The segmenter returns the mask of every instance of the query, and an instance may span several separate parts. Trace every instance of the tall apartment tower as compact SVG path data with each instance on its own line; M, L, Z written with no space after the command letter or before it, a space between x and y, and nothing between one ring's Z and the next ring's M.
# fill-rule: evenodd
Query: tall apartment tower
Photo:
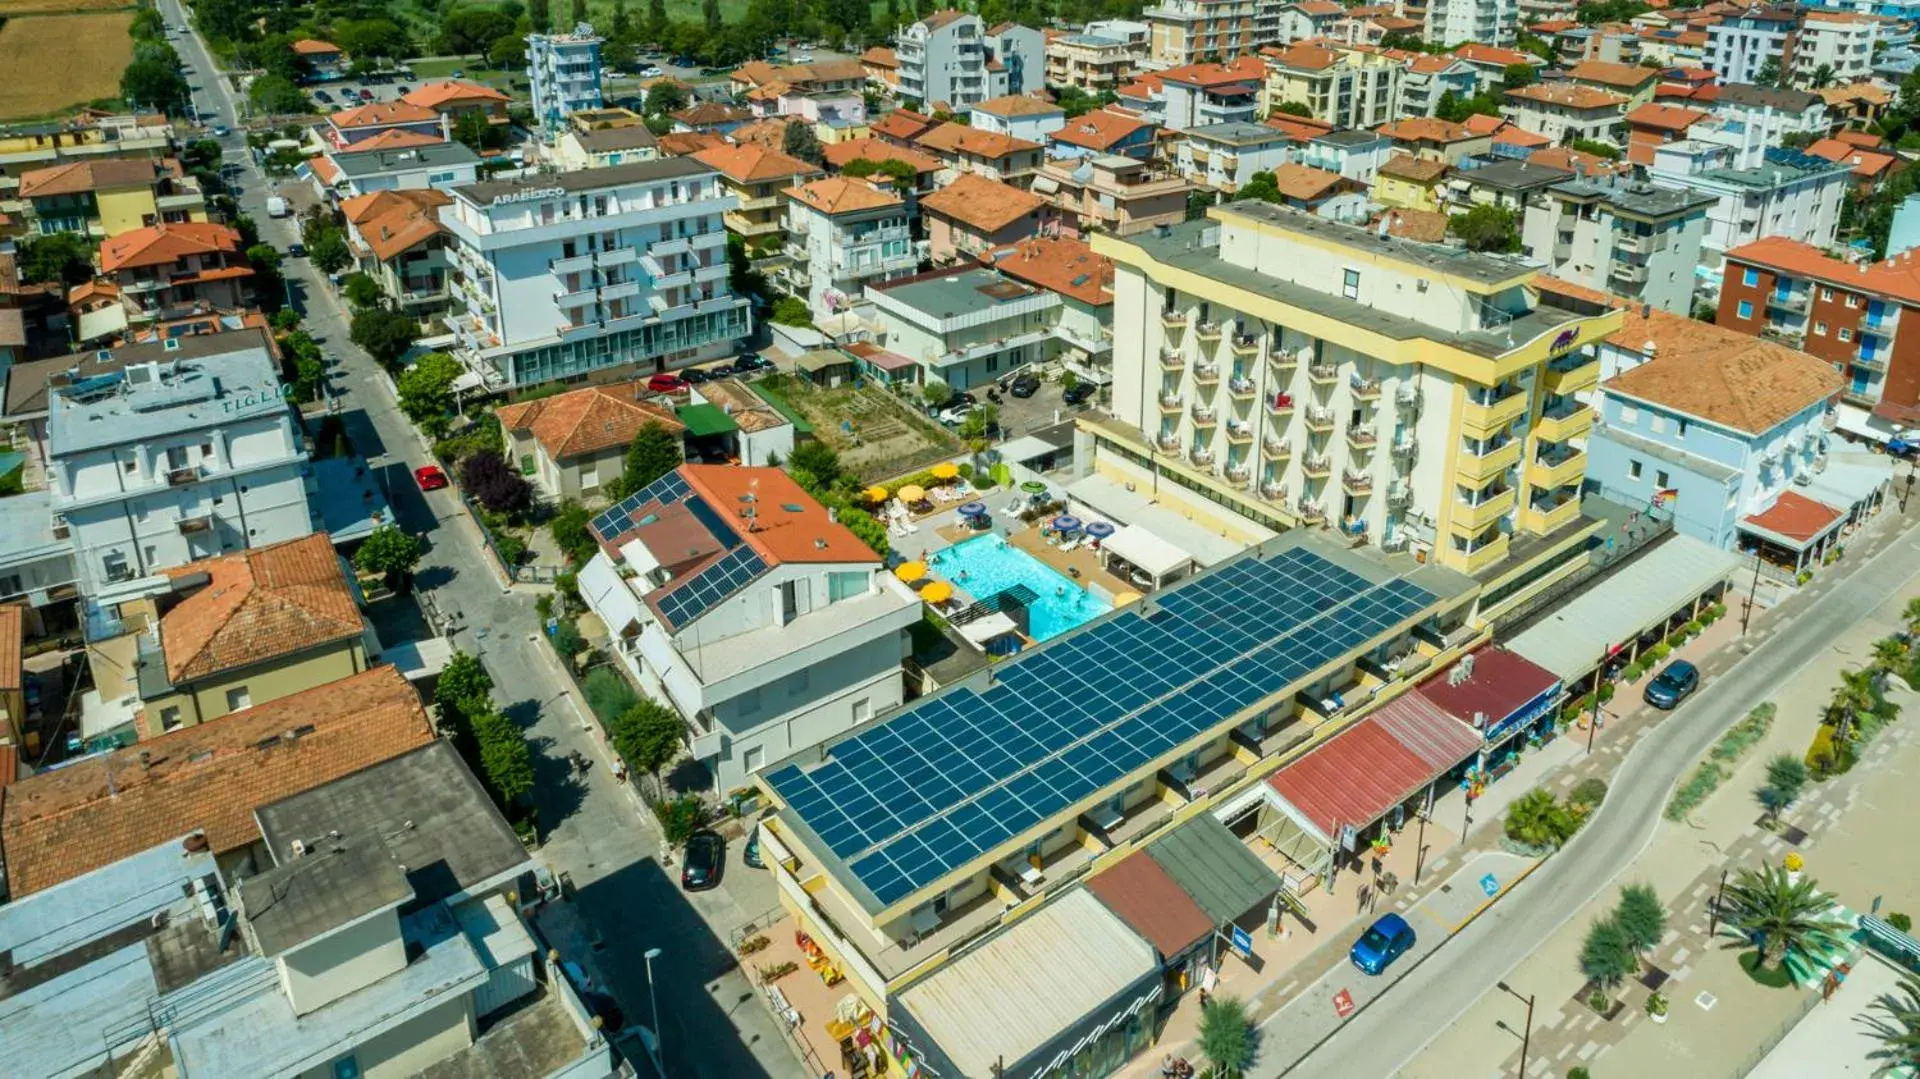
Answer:
M569 34L530 34L527 39L528 72L535 120L550 134L564 129L566 116L574 112L604 107L601 48L604 40L595 33L590 24L581 23Z

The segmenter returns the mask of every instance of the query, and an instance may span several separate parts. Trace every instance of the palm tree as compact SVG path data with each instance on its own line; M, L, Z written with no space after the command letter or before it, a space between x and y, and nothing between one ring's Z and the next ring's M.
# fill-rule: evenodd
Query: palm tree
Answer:
M1883 994L1870 1005L1869 1011L1882 1014L1864 1016L1862 1020L1882 1046L1868 1054L1870 1059L1882 1060L1892 1069L1920 1069L1920 978L1908 976L1902 979L1897 991Z
M1842 672L1840 685L1836 686L1826 715L1835 728L1834 743L1844 742L1850 734L1860 714L1871 711L1877 703L1878 697L1873 683L1874 672L1869 669Z
M1255 1046L1254 1027L1242 1001L1233 997L1214 997L1203 1007L1199 1032L1200 1053L1208 1062L1207 1075L1212 1079L1226 1079L1243 1074L1253 1061Z
M1740 947L1757 947L1762 968L1775 968L1792 957L1802 962L1844 949L1849 926L1834 900L1818 890L1812 878L1791 879L1785 868L1770 865L1757 870L1744 868L1726 888L1721 899L1723 932Z
M1879 670L1898 673L1906 667L1909 649L1906 643L1895 637L1890 636L1877 641L1874 646L1872 665Z
M1518 843L1537 848L1556 846L1567 832L1565 809L1557 804L1551 792L1536 788L1517 799L1509 806L1505 823L1507 837Z
M1920 596L1908 601L1903 611L1903 616L1909 635L1920 635Z

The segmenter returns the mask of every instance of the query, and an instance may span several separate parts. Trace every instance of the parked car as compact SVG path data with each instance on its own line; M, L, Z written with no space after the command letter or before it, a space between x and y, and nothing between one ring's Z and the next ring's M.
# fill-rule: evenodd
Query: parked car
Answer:
M459 79L464 78L464 71L461 69L456 69L451 72L450 78ZM408 72L408 77L412 77L411 72Z
M289 244L287 248L286 253L289 257L296 258L306 257L307 252L303 244L297 241Z
M1097 387L1091 382L1081 381L1069 388L1063 389L1062 400L1066 405L1078 405L1092 398L1097 391Z
M231 134L231 129L224 125L216 124L211 129L213 135L217 138L223 138Z
M673 393L685 390L689 384L688 380L677 373L665 372L655 374L648 379L647 386L650 391L658 393Z
M1699 671L1693 664L1684 660L1676 660L1663 669L1649 684L1644 692L1644 700L1656 708L1665 710L1674 708L1699 687Z
M1397 958L1411 949L1416 942L1416 935L1412 927L1399 914L1389 913L1381 917L1372 924L1350 950L1350 960L1362 972L1369 975L1379 975Z
M700 830L690 836L685 846L681 876L683 888L688 891L708 890L717 886L723 874L725 861L725 841L721 836L711 830Z
M333 99L330 93L323 89L319 89L312 92L316 101L324 103L331 103Z
M757 353L751 352L746 352L737 357L732 363L732 370L737 374L746 374L763 371L771 370L775 367L774 363Z
M438 465L424 465L415 470L414 475L417 485L421 491L430 491L447 487L449 483L448 477Z
M724 377L724 373L696 367L689 367L676 372L689 384L700 384L719 378Z
M397 96L403 96L411 92L411 87L407 85L404 84L396 86L395 91Z
M374 95L371 90L363 88L358 93L359 99L363 102L371 103L375 100Z
M1026 371L1014 376L1009 385L1008 390L1014 397L1023 398L1030 398L1037 392L1041 384L1039 377L1030 371Z
M661 77L664 73L663 69L656 64L648 64L640 69L638 73L639 77L644 78L656 78Z
M956 427L963 423L972 411L974 406L970 404L961 403L949 406L937 414L937 421L945 425Z
M755 825L749 832L747 842L743 852L743 860L746 865L755 868L764 868L764 861L761 854L759 826Z

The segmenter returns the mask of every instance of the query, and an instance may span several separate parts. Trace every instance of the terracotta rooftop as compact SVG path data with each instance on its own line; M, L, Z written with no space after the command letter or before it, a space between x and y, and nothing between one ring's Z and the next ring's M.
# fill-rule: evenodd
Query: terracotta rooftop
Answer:
M640 380L582 388L550 397L498 407L497 415L505 430L529 432L554 460L561 461L628 445L643 425L655 421L677 433L685 428L670 409L654 401Z
M918 146L942 154L961 154L989 159L999 159L1018 152L1041 150L1040 144L1006 135L974 128L954 121L940 125L923 134L915 141Z
M1270 64L1295 70L1318 71L1333 67L1340 57L1331 49L1318 44L1302 41L1282 49L1266 52Z
M922 198L919 203L924 211L936 213L990 234L1042 208L1046 203L1041 197L980 175L969 173L959 177L952 183Z
M1629 100L1628 96L1577 83L1559 82L1535 84L1506 91L1507 98L1575 109L1612 109L1625 105Z
M904 206L903 200L860 179L835 176L787 189L783 193L797 203L829 215Z
M347 199L341 205L342 211L377 258L384 262L395 257L443 231L437 213L437 208L451 204L451 197L436 189L387 189Z
M1267 126L1282 131L1297 142L1305 142L1329 133L1335 129L1333 124L1312 118L1276 113L1270 115L1265 122Z
M1449 215L1438 211L1394 209L1381 216L1387 221L1389 236L1425 243L1439 243L1445 240Z
M343 50L338 46L326 41L308 38L296 40L291 45L291 49L297 54L304 56L327 56L341 54Z
M1255 55L1243 55L1226 64L1212 63L1197 63L1160 71L1155 75L1161 83L1171 82L1211 89L1227 87L1249 81L1259 83L1265 81L1266 65L1260 57Z
M770 566L781 564L880 563L881 557L836 519L783 470L777 468L687 464L679 469L689 486L719 512L730 514L750 499L757 509L752 528L739 532Z
M1790 490L1781 493L1774 504L1764 512L1746 517L1744 523L1801 543L1809 541L1831 528L1841 516L1841 511Z
M1466 117L1462 122L1469 131L1477 135L1493 135L1512 124L1502 117L1476 113Z
M152 185L163 174L155 161L147 159L103 158L68 163L21 173L18 179L18 194L21 199L76 194L114 188Z
M237 231L224 225L202 222L182 222L144 227L128 231L105 241L100 248L99 262L102 272L112 273L124 268L171 265L191 255L219 253L238 255L240 251L240 238Z
M368 104L333 113L328 120L337 130L371 126L382 126L439 121L440 115L433 109L401 100Z
M703 126L743 122L753 117L751 110L724 102L704 101L670 114L671 118L677 122L696 128Z
M426 83L403 95L400 100L410 104L430 109L436 109L450 104L479 101L505 103L511 100L508 95L490 86L470 81L450 79Z
M1063 128L1048 135L1050 141L1097 151L1106 151L1133 134L1156 126L1143 118L1106 109L1100 109L1088 112L1067 122Z
M1104 306L1113 303L1113 260L1097 254L1084 241L1066 237L1042 237L1036 236L990 250L981 256L981 261L1007 276L1095 306Z
M1763 435L1785 420L1836 395L1842 388L1842 380L1830 363L1794 349L1733 330L1660 311L1629 306L1623 328L1608 338L1611 345L1652 358L1605 381L1603 389L1752 435Z
M1436 182L1448 171L1448 165L1443 159L1419 158L1403 153L1396 155L1380 166L1380 174L1420 184Z
M797 117L771 116L760 120L744 124L734 129L726 137L731 144L749 148L756 147L763 150L780 153L785 143L786 131L793 123L805 123Z
M17 603L0 605L0 691L10 691L22 689L24 685L23 652L24 630L24 605ZM13 717L22 721L25 717Z
M177 582L204 572L212 577L207 585L188 595L159 619L159 634L169 681L176 686L222 672L243 668L361 635L363 626L355 595L339 557L325 533L316 533L303 538L195 562L161 572Z
M1865 149L1879 149L1885 146L1886 141L1883 136L1863 131L1853 130L1843 130L1833 137L1846 144Z
M1895 154L1863 148L1834 138L1819 140L1809 145L1805 152L1813 156L1837 163L1850 164L1854 176L1870 179L1887 171L1901 159Z
M695 159L717 170L736 182L746 183L772 181L798 176L819 175L823 170L807 162L758 145L729 144L707 148L691 155Z
M1501 128L1493 137L1492 142L1498 145L1509 145L1531 150L1552 147L1552 141L1543 135L1510 124Z
M1542 63L1539 58L1531 54L1515 50L1475 43L1460 45L1453 54L1472 63L1495 65L1503 67L1519 64L1538 66Z
M1625 174L1631 170L1630 162L1622 160L1610 160L1598 155L1565 147L1549 147L1533 151L1527 159L1530 163L1553 166L1588 176L1601 176Z
M876 134L895 141L910 142L938 125L930 117L901 108L890 113L870 125L870 129Z
M1829 257L1817 248L1782 237L1768 237L1728 251L1725 257L1734 261L1783 271L1792 276L1812 278L1862 292L1889 297L1914 305L1920 305L1920 265L1908 252L1877 263L1856 264Z
M1889 91L1872 83L1864 82L1842 86L1826 88L1816 91L1826 104L1833 106L1849 105L1858 102L1874 105L1884 105L1892 103L1893 95Z
M415 689L394 667L388 665L23 779L6 788L0 815L0 845L5 849L7 882L16 900L198 829L202 830L216 855L238 850L262 838L253 811L433 742L437 735Z
M699 132L672 132L657 137L657 142L660 153L666 156L693 156L706 149L728 145L724 136L715 133Z
M1441 674L1420 684L1415 691L1454 717L1482 731L1513 714L1560 684L1560 679L1550 671L1505 648L1489 645L1472 652L1470 665L1463 659Z
M1303 0L1290 6L1292 9L1311 16L1322 16L1341 15L1345 10L1342 5L1332 0Z
M335 152L340 156L350 156L356 154L440 145L448 141L437 134L431 134L392 127Z
M1343 183L1344 178L1336 173L1295 163L1285 163L1272 170L1276 189L1285 198L1309 202L1326 196Z
M1650 103L1639 106L1626 114L1625 119L1631 126L1676 132L1685 131L1694 124L1709 117L1710 113L1680 106Z
M1388 123L1377 129L1378 133L1397 141L1449 143L1480 137L1464 124L1450 122L1430 117L1411 117Z
M1215 928L1210 917L1144 848L1090 878L1085 887L1107 908L1167 960L1181 954L1197 942L1205 939Z
M860 57L862 64L884 68L896 68L900 65L894 48L881 46L869 47Z
M1006 95L982 101L972 107L973 111L1006 118L1029 116L1046 116L1065 111L1058 105L1027 95Z
M1574 65L1566 74L1574 81L1593 83L1628 90L1636 89L1660 76L1657 69L1628 64L1597 60L1587 60Z
M917 173L924 174L938 171L945 166L939 159L918 150L873 138L844 140L823 147L827 163L835 169L843 169L854 160L868 160L878 163L890 160L897 160L913 167Z

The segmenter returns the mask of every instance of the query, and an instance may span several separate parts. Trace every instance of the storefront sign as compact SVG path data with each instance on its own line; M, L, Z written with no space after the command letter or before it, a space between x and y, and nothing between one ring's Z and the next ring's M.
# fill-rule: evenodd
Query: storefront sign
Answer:
M1252 960L1253 939L1246 929L1238 926L1233 926L1230 931L1232 947L1243 959Z
M279 399L277 395L258 391L237 394L222 401L222 411L231 414L251 409L262 404Z
M1484 733L1485 742L1491 745L1503 739L1515 731L1528 727L1551 712L1563 689L1562 683L1556 682L1520 708L1497 721L1488 725Z
M1345 1019L1351 1016L1355 1010L1355 1004L1349 990L1343 988L1333 998L1334 1009L1338 1018Z
M497 206L530 201L536 201L564 196L566 192L564 188L555 187L551 188L536 189L495 196L490 205Z

